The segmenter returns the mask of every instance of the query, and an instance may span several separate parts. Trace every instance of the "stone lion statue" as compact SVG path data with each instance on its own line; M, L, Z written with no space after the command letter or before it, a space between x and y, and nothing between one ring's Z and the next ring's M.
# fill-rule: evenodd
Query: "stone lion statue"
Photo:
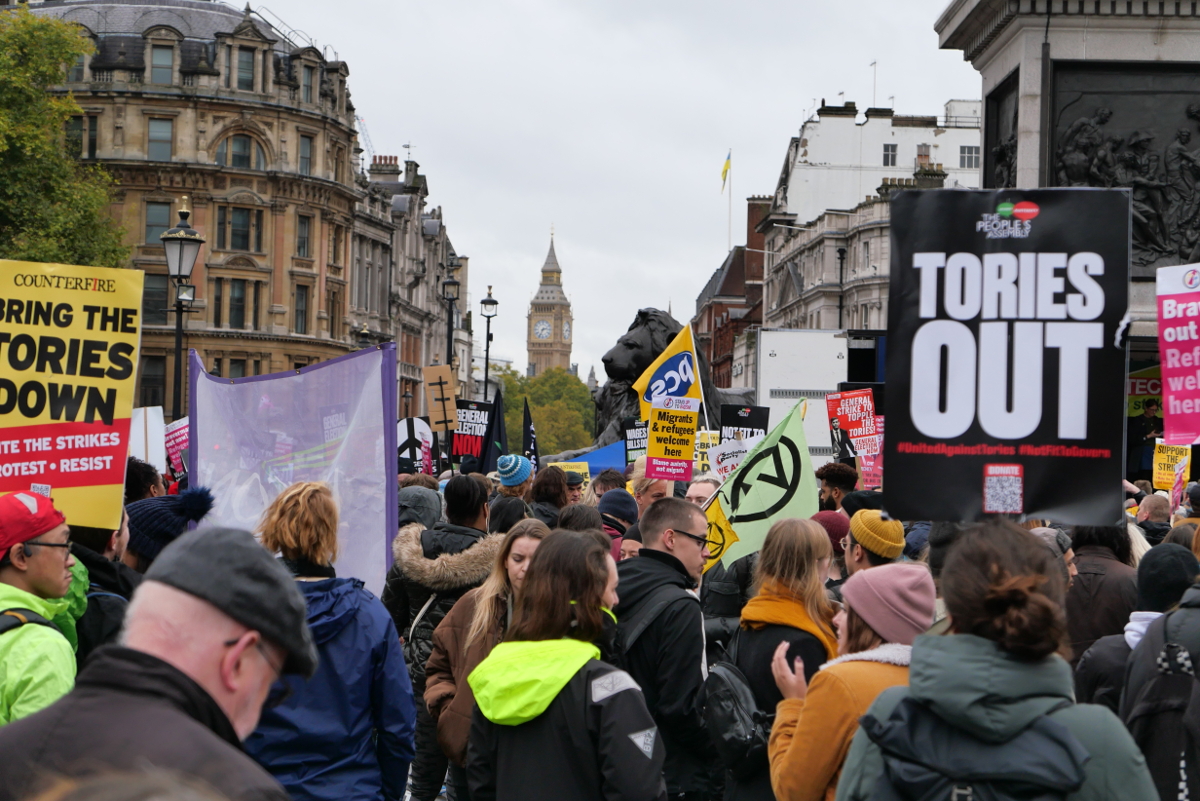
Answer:
M602 359L609 380L595 392L598 435L593 447L600 447L620 441L623 437L622 422L626 417L640 418L640 406L633 384L661 353L679 332L684 327L667 313L657 309L647 308L638 311L634 321ZM728 390L719 390L713 385L708 364L703 355L698 354L700 361L696 368L701 376L709 426L715 428L719 423L720 404L724 402L745 403L742 394Z

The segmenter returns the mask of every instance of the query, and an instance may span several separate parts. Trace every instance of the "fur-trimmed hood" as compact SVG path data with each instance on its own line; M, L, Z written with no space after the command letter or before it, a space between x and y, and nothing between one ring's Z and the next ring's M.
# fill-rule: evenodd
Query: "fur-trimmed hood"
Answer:
M406 578L434 591L445 591L479 584L490 574L505 535L499 533L481 536L474 545L454 553L441 553L433 558L428 557L422 539L425 531L419 523L411 523L401 528L393 542L393 557ZM451 531L460 527L442 523L427 533L437 535L447 528Z

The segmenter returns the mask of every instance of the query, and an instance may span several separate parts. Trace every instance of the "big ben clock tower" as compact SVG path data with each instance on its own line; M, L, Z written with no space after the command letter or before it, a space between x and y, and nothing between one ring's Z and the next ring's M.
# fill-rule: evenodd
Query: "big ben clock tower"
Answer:
M555 367L570 370L571 345L573 332L571 305L562 288L562 272L557 260L552 236L549 252L541 271L541 284L531 303L528 318L527 343L529 375L535 376Z

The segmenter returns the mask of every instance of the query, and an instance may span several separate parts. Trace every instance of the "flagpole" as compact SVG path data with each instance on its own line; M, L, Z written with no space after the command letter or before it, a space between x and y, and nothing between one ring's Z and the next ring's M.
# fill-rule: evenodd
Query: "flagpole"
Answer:
M729 197L728 201L729 205L727 235L727 251L732 250L732 203L733 193L731 149L730 147L728 159L729 163Z
M691 340L693 353L696 357L697 361L697 376L701 397L701 404L703 411L701 418L702 431L709 431L708 420L708 416L709 408L704 394L703 377L700 373L698 361L698 352L694 333L690 321L687 325L689 330L689 337Z

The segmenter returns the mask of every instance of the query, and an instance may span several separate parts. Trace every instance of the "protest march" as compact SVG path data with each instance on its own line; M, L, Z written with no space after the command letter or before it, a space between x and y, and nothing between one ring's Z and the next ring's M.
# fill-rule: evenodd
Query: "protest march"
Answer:
M410 9L290 6L296 28L266 8L208 0L33 0L0 6L0 234L0 801L1187 801L1200 798L1200 159L1191 146L1200 33L1195 4L968 2L813 9L539 5ZM829 94L799 110L766 75L816 89L831 71L869 105ZM749 116L698 99L716 87L753 110ZM692 181L691 156L712 150L711 175ZM777 135L787 152L761 154L754 131ZM833 23L861 30L830 45Z

